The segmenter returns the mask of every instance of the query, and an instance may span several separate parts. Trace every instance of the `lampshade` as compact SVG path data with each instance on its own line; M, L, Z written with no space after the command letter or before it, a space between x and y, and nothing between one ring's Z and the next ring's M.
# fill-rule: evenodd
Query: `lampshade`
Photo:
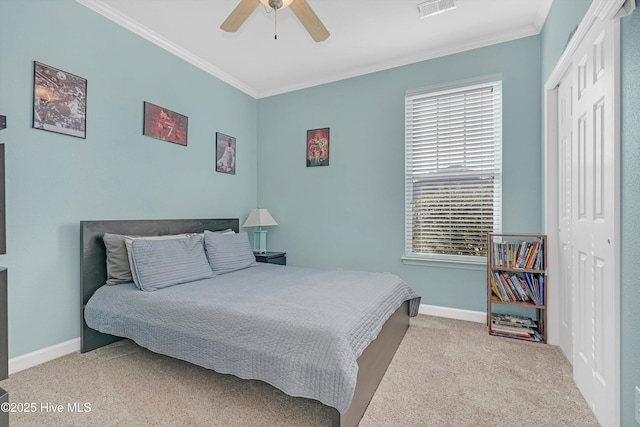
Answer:
M243 225L243 227L252 227L271 226L278 225L267 209L261 208L253 209Z
M289 6L293 1L294 0L260 0L261 3L267 7L274 9L283 9ZM272 7L272 4L269 3L274 3Z

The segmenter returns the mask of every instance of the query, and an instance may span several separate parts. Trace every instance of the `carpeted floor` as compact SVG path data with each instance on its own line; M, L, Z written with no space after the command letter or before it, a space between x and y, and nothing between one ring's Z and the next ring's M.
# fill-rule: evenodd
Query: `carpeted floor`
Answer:
M572 380L571 366L557 347L491 336L483 324L420 315L411 319L411 326L361 422L360 427L405 426L598 426L597 422ZM152 353L127 340L84 354L75 353L17 373L0 382L0 386L8 391L11 402L36 411L10 413L11 427L32 426L281 426L329 426L329 411L318 402L289 396L262 382L222 375L185 362Z

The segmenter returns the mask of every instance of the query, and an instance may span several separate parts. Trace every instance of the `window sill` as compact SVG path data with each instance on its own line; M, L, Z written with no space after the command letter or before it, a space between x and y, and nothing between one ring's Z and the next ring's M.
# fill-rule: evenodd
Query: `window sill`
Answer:
M470 259L475 257L443 257L431 256L427 257L411 256L404 256L400 258L405 265L413 265L429 267L433 267L457 269L471 270L486 271L486 257L476 257L479 259Z

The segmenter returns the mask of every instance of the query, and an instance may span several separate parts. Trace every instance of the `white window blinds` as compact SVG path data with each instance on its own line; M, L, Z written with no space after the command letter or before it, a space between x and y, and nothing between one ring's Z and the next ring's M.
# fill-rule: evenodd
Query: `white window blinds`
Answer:
M427 256L432 255L486 257L487 232L501 232L501 180L502 170L501 147L502 109L501 82L494 77L491 81L479 81L430 90L408 92L405 99L406 125L405 143L406 147L405 247L407 256Z

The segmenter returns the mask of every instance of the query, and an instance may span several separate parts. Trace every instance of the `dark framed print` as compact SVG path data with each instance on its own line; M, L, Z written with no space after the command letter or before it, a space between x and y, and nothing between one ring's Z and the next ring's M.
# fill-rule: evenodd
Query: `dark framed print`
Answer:
M330 128L320 128L320 129L307 130L307 144L306 157L307 167L322 166L329 166Z
M162 140L185 146L187 145L188 117L167 109L148 102L144 102L144 118L143 135Z
M236 166L236 138L224 134L216 131L216 171L229 174L235 174Z
M34 81L33 128L60 133L81 138L86 138L86 114L87 80L56 68L34 61Z

